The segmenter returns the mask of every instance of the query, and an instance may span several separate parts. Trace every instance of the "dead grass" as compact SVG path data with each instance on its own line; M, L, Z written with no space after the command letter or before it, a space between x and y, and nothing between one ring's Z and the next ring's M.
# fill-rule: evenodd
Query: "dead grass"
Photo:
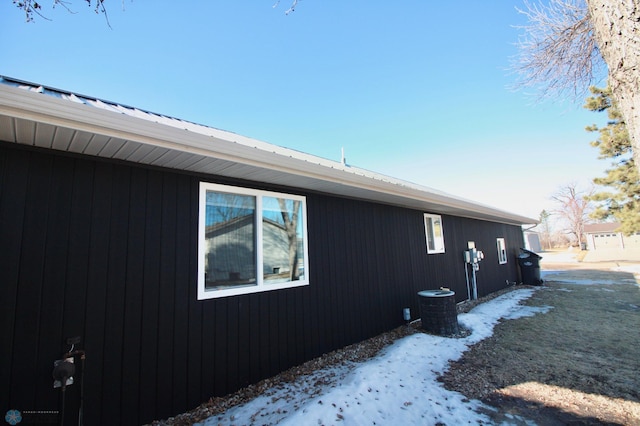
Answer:
M638 340L640 325L640 288L631 282L627 273L593 270L582 270L578 273L594 281L623 283L612 285L576 285L548 282L525 303L532 306L552 306L548 313L501 323L495 330L493 336L477 344L458 361L451 364L451 368L442 378L448 389L459 391L469 397L483 400L499 408L501 413L514 414L532 419L541 424L640 424L640 347Z

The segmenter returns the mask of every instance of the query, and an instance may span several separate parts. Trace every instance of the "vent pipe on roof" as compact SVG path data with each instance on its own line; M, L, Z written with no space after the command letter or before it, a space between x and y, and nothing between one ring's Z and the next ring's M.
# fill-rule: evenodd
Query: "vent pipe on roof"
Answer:
M341 151L341 164L344 166L346 166L346 162L344 146L343 148L342 146Z

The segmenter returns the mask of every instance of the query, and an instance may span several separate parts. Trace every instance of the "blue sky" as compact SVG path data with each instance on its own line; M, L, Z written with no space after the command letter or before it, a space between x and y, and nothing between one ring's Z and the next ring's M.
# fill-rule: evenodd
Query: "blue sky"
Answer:
M43 12L51 21L37 17L35 23L25 23L24 15L9 1L0 2L0 74L129 105L245 135L271 143L339 161L343 146L349 164L431 187L535 219L541 210L554 208L548 197L562 185L574 182L586 188L592 178L603 174L609 162L597 159L597 150L588 145L595 136L584 131L585 125L605 123L606 116L583 110L582 103L569 100L537 103L531 94L509 90L515 78L507 69L517 51L515 45L525 18L515 10L523 1L480 2L476 1L442 2L407 0L403 2L302 0L293 14L284 15L290 3L284 0L274 9L275 0L244 2L221 0L201 2L106 0L111 28L82 1L76 0L70 5L74 15L45 1Z

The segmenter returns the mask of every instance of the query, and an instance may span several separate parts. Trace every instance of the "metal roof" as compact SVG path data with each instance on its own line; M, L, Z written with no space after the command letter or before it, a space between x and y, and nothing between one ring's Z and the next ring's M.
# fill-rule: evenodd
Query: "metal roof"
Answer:
M446 214L518 225L538 223L537 220L511 213L423 186L250 138L229 132L107 101L11 78L0 76L0 140L50 149L194 172L262 182L417 209L425 212Z

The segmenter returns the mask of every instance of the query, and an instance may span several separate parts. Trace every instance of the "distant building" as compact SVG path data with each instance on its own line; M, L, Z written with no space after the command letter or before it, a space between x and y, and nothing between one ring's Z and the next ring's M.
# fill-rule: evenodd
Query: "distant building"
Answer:
M532 231L524 231L524 240L526 249L537 253L543 251L541 246L539 233Z
M587 248L590 250L608 250L615 249L619 250L630 249L640 249L640 232L627 236L616 230L621 226L616 222L604 223L588 224L584 226L584 230L587 240Z

